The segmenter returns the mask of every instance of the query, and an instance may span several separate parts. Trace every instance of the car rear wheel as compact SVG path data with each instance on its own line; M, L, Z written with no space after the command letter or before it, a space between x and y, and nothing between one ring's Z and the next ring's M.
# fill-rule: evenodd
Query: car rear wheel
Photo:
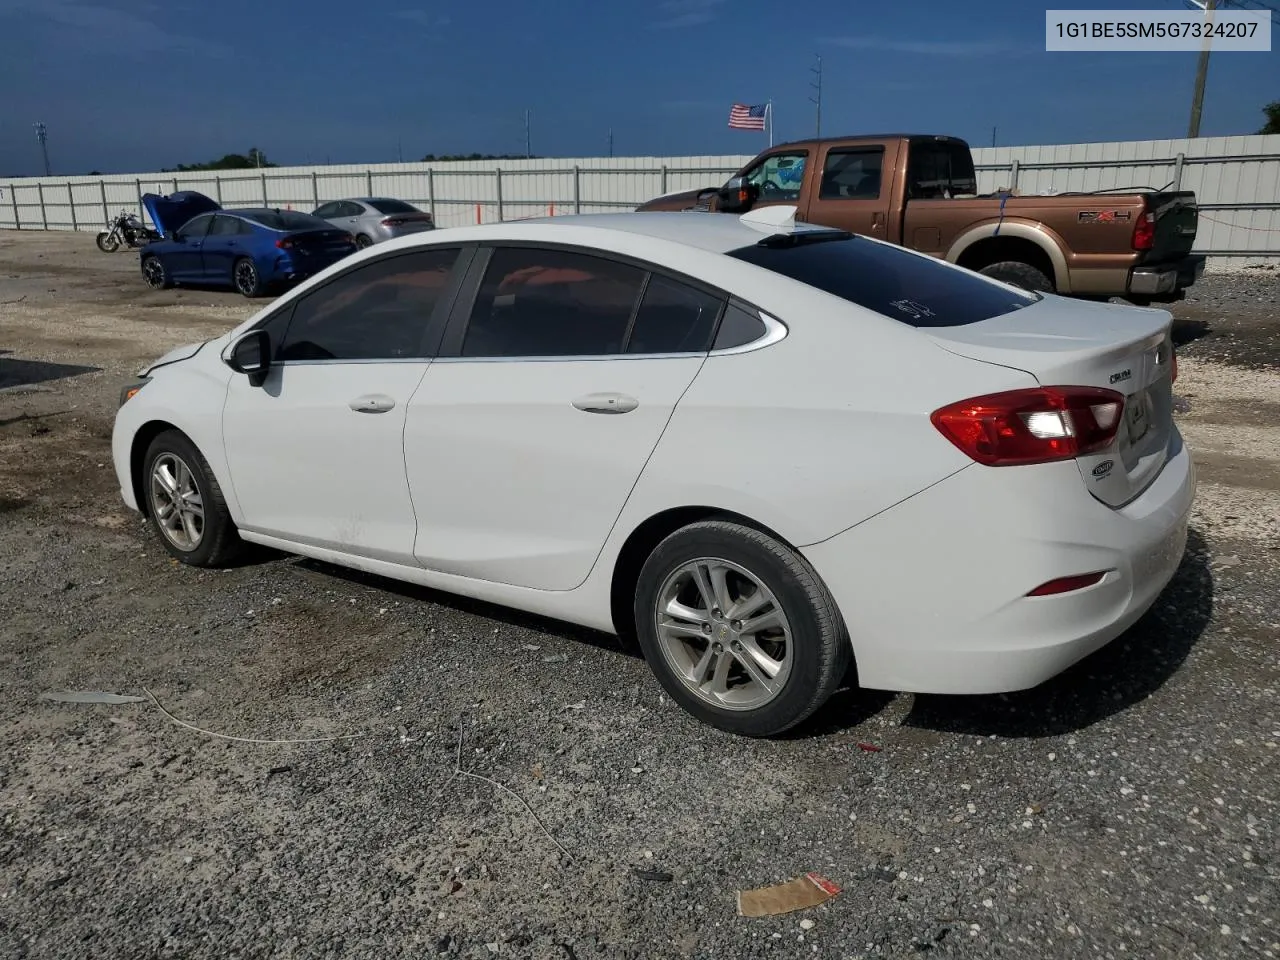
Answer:
M150 288L159 290L171 287L172 283L160 258L155 256L148 256L142 262L141 267L144 280Z
M364 249L372 246L373 240L368 236L364 234L356 234L356 245L358 249Z
M1004 261L991 264L982 268L979 272L994 279L1035 292L1053 293L1054 289L1053 281L1040 269L1024 262L1016 261Z
M813 569L797 552L761 531L728 521L704 521L680 529L661 542L644 564L637 586L634 610L638 640L651 669L670 696L694 716L719 729L754 737L775 736L804 721L830 697L846 674L851 658L850 642L835 602Z
M260 296L264 290L260 275L254 262L247 258L242 258L235 261L232 272L233 283L237 291L246 297L251 298Z
M244 546L238 535L219 486L206 460L184 434L175 430L165 430L150 443L144 459L143 489L148 522L169 554L184 563L202 567L222 566L240 554Z

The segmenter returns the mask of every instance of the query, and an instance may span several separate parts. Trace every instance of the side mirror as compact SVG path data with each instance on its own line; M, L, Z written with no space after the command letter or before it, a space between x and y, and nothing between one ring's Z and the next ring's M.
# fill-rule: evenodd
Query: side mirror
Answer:
M223 361L235 372L246 375L253 386L261 386L269 371L271 363L271 348L269 335L263 328L245 333L230 344L223 354Z
M750 209L759 196L758 188L741 177L736 177L731 179L721 188L717 192L717 209L726 212L745 212Z

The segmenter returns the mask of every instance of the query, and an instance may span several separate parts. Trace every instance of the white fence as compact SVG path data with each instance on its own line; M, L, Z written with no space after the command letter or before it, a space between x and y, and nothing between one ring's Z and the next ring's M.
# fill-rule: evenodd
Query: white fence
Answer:
M0 228L96 230L119 209L140 210L140 195L187 189L204 192L227 207L266 206L310 210L323 201L354 196L394 196L431 211L441 226L570 213L626 210L663 193L717 184L751 159L747 156L554 159L271 168L258 171L154 173L93 178L29 178L0 184ZM1197 193L1202 214L1196 250L1238 262L1280 258L1280 136L1236 137L973 149L981 192L1013 186L1023 193L1105 190L1135 186L1189 188Z

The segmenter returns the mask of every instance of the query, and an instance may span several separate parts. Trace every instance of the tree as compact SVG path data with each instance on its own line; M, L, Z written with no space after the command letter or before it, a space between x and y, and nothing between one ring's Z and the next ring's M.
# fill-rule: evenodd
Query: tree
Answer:
M537 159L537 156L531 158L521 154L506 154L498 155L473 153L469 155L442 155L428 154L422 158L422 162L447 162L454 161L487 160L530 159Z
M191 172L196 171L252 169L260 167L274 167L279 166L268 161L265 154L258 147L251 147L246 154L228 154L217 160L211 162L192 164L180 164L175 168L162 170L162 172Z
M1267 122L1259 132L1261 134L1280 134L1280 100L1276 100L1269 103L1262 108L1262 111L1267 118Z

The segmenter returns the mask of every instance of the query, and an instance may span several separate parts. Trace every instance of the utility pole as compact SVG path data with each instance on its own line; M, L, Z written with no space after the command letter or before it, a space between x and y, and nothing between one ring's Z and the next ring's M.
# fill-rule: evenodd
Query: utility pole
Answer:
M1189 124L1188 138L1197 138L1200 134L1203 100L1211 47L1211 37L1207 31L1199 57ZM1207 23L1212 23L1213 12L1216 8L1215 0L1192 0L1196 5L1205 11Z
M397 144L397 148L398 162L403 163L402 142L402 138L398 136Z
M809 85L816 91L816 96L808 98L816 107L816 128L815 135L820 138L821 134L822 92L822 56L816 56L816 66L810 68L810 72L815 75L815 81L811 81Z
M531 137L530 112L527 108L524 112L526 158L531 158Z
M45 122L36 122L34 125L39 143L42 151L44 166L46 176L51 176L51 169L47 147L47 128Z
M608 155L611 159L614 155L613 134L612 128L609 128L607 137Z
M993 125L992 129L991 140L991 147L995 148L996 144L997 127Z

